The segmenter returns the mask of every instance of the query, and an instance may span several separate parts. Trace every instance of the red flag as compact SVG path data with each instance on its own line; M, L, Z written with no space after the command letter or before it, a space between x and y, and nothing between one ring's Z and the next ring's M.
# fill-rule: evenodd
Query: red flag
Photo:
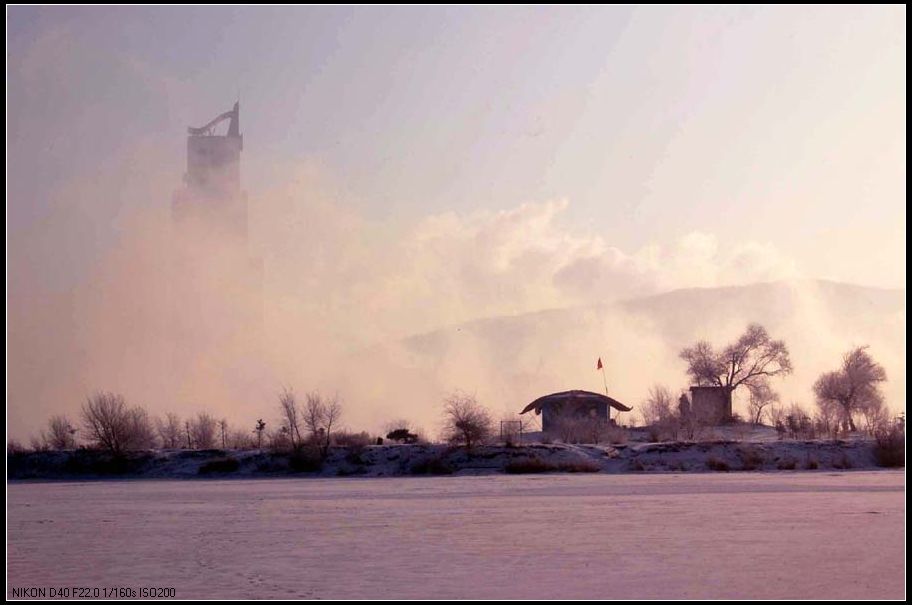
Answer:
M600 356L598 359L597 366L597 370L599 370L603 368L603 366Z

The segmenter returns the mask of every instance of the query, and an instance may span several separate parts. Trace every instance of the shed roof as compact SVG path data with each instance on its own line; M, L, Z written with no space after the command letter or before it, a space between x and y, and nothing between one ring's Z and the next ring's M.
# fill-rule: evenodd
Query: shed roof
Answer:
M629 412L633 409L608 396L593 392L581 390L572 390L568 391L555 393L538 398L526 406L520 413L524 414L535 409L535 413L540 413L543 406L551 404L562 404L566 402L581 403L604 403L620 411Z

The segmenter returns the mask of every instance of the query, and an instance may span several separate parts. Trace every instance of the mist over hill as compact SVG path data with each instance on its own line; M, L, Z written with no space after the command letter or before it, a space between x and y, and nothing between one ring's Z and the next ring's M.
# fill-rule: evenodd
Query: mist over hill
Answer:
M515 413L531 400L545 393L576 388L603 391L602 375L595 369L597 357L605 363L609 392L629 405L639 406L654 383L662 383L676 391L687 386L684 363L677 357L680 349L702 338L720 347L737 337L750 321L763 324L774 338L785 340L793 360L794 374L773 382L785 405L795 401L813 407L812 385L818 376L839 364L842 354L852 346L868 344L874 357L885 366L889 378L885 388L888 406L897 411L905 405L905 292L817 280L797 280L728 287L682 289L656 295L594 305L477 320L410 337L394 346L373 348L366 356L384 375L400 377L395 383L413 385L409 392L398 397L413 397L415 393L440 394L456 388L471 392L496 412ZM744 411L736 399L736 411Z

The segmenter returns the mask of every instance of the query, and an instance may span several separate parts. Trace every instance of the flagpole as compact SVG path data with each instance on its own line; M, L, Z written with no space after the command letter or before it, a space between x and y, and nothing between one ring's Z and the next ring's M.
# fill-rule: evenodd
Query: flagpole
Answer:
M606 396L606 397L610 397L608 393L607 382L604 366L600 356L598 359L598 368L601 369L603 376L603 380ZM610 425L610 417L611 413L610 412L611 407L609 404L607 411L607 418Z

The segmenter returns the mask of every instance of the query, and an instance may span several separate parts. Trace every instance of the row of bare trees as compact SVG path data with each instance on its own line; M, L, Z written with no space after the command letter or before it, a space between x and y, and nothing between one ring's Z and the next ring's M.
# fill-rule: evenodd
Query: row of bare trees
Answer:
M841 366L836 370L822 374L813 386L817 407L816 413L813 417L794 403L787 410L779 405L780 397L772 388L771 379L792 373L792 365L788 349L783 341L771 338L766 329L758 324L751 324L736 341L718 351L707 341L701 341L683 350L679 356L687 363L687 373L695 385L721 387L731 408L732 395L741 387L748 392L748 410L751 423L760 424L765 416L784 435L834 434L858 430L859 422L870 435L892 421L879 386L887 379L885 369L873 359L866 346L854 347L844 355ZM676 434L686 427L685 416L677 407L670 390L663 386L655 385L641 408L645 424L665 433ZM690 418L691 424L699 424L699 418Z
M343 408L337 396L325 397L317 392L306 393L303 403L299 403L293 389L284 388L279 397L282 422L277 433L272 436L273 446L280 450L284 444L295 452L308 445L318 447L324 457L326 455L333 439L334 431L338 431Z
M259 418L252 430L231 427L226 419L219 419L204 411L184 420L172 411L155 420L140 406L129 406L122 394L100 392L88 397L80 410L81 425L77 426L64 415L53 416L48 423L48 427L30 441L33 451L68 450L82 445L121 454L125 452L160 447L168 449L242 449L268 447L277 450L300 450L304 445L315 446L325 455L333 441L365 443L371 439L367 433L351 434L338 432L343 407L337 397L325 397L316 392L306 394L303 402L299 403L293 390L285 388L279 397L281 415L276 429L269 431L265 420ZM15 443L9 447L16 450L25 449Z
M209 449L217 447L239 449L253 447L254 440L249 432L230 427L226 419L217 419L208 413L201 412L194 417L183 420L175 413L167 413L164 417L152 419L141 406L129 406L122 395L109 392L100 392L87 398L80 411L81 425L76 425L63 415L57 415L50 418L47 428L31 439L32 450L38 451L74 449L80 445L98 448L118 454L128 451L160 447L172 449Z

